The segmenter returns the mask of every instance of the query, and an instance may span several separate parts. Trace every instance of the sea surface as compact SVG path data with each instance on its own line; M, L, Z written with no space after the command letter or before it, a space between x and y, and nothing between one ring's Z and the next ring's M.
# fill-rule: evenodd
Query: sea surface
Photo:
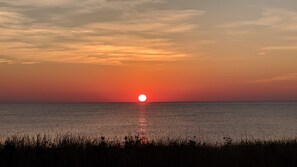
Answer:
M209 103L147 103L143 104L137 103L50 103L0 104L0 136L45 134L52 136L59 134L78 134L93 137L104 136L110 139L120 139L128 135L140 135L152 139L192 139L213 142L218 141L222 141L224 137L229 137L235 140L246 139L272 139L297 138L297 102L223 102L217 103L211 102Z

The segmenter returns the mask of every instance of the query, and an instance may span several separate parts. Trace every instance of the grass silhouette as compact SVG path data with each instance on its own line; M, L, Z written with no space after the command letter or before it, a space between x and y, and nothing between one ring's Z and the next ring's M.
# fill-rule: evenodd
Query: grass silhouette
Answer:
M29 167L42 166L44 167L55 166L127 166L131 167L138 166L226 166L239 166L243 167L258 166L267 166L271 167L278 166L297 166L297 139L285 140L245 140L233 142L230 137L224 138L225 143L216 143L212 144L191 140L149 140L143 137L135 136L128 136L121 140L108 141L105 137L92 138L76 135L63 135L53 138L43 135L38 135L34 137L24 136L14 136L3 138L0 143L0 167L12 166Z

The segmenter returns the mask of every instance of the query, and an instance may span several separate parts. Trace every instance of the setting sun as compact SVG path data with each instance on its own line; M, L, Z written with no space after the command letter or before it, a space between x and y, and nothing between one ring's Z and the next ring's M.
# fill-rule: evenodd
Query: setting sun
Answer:
M145 102L147 99L146 95L142 94L138 96L138 100L141 102Z

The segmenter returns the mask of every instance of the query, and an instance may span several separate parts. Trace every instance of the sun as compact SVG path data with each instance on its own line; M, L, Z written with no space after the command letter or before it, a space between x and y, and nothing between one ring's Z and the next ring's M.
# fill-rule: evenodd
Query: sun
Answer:
M138 96L138 100L141 102L145 102L147 99L146 95L145 94L141 94Z

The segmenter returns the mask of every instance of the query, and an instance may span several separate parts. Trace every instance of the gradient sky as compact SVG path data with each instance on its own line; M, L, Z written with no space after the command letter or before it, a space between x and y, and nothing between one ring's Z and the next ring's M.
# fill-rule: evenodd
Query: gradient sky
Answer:
M297 1L291 0L153 0L19 0L0 0L0 102L73 102L136 101L138 93L146 93L150 101L297 101Z

